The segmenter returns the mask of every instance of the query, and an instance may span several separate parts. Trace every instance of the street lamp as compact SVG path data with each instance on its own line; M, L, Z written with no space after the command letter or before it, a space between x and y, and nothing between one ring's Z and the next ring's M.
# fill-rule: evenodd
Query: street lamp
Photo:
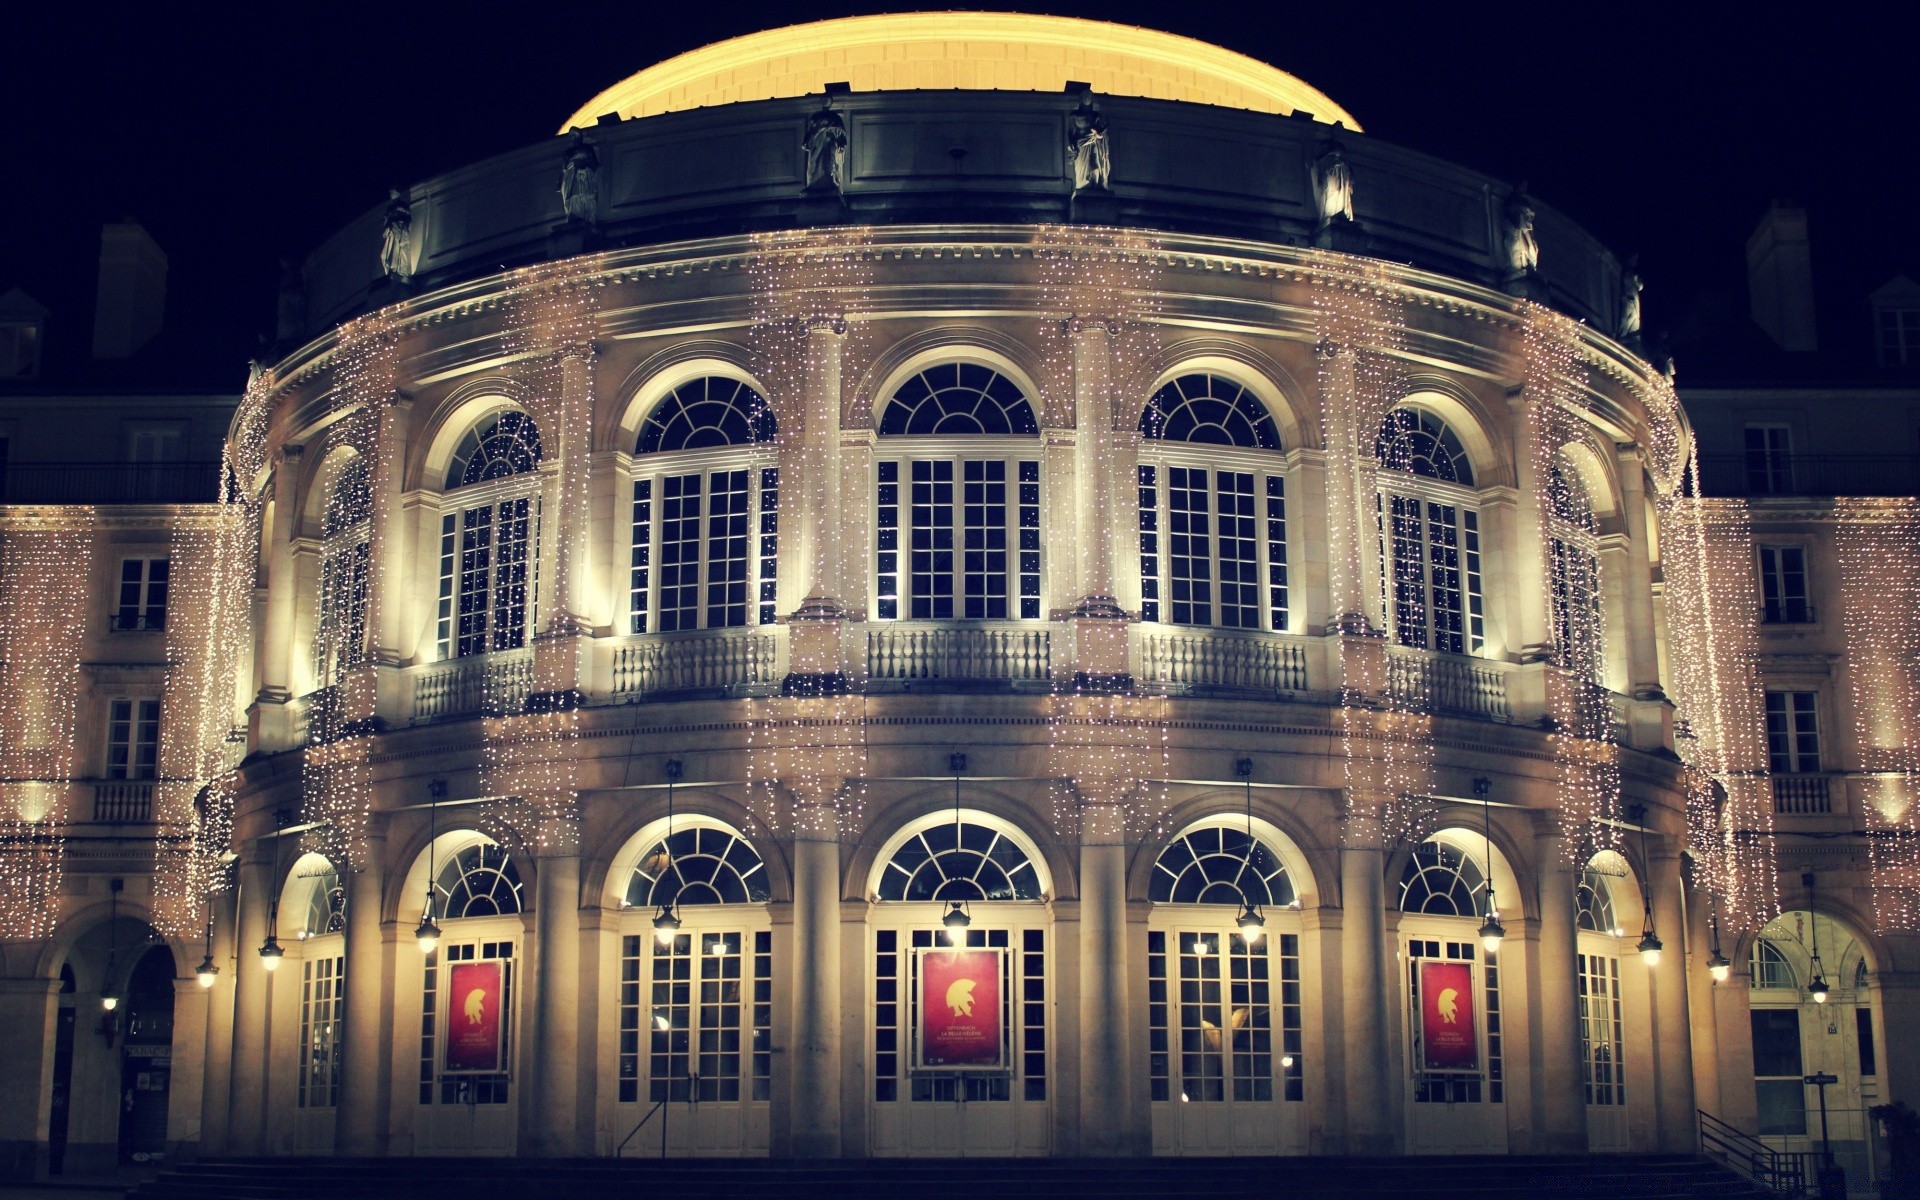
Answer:
M112 877L110 884L109 950L102 988L101 1003L104 1011L110 1013L117 1009L118 999L111 990L117 949L117 905L118 897L124 886L124 879Z
M1717 911L1710 913L1709 924L1711 943L1711 954L1707 964L1712 982L1717 985L1729 981L1731 970L1731 962L1724 954L1721 947L1717 917Z
M205 952L202 962L196 969L196 979L201 988L210 989L215 985L219 971L212 954L213 918L213 893L209 891L206 897L208 907L205 923Z
M1643 935L1636 947L1645 965L1650 969L1658 965L1664 945L1656 935L1651 907L1651 889L1652 877L1646 845L1646 826L1647 810L1645 805L1634 805L1628 811L1628 818L1638 826L1642 855L1642 865L1644 874L1642 891L1643 901Z
M962 941L971 922L970 914L964 901L954 900L942 918L946 938L949 944L957 945Z
M1807 888L1808 899L1809 923L1812 928L1812 953L1811 968L1812 976L1808 990L1816 1004L1825 1004L1829 996L1829 985L1825 980L1818 942L1818 919L1815 907L1815 875L1811 871L1803 873L1803 885Z
M1264 916L1250 895L1242 887L1243 907L1236 920L1236 924L1246 944L1250 947L1260 942L1264 932ZM1251 822L1251 780L1254 765L1252 758L1242 757L1236 760L1235 771L1243 779L1245 804L1245 818L1248 860L1250 863L1256 845Z
M429 783L430 832L423 918L415 933L417 943L423 955L432 955L436 950L442 932L433 919L435 903L434 855L437 839L437 801L443 793L445 785L439 779Z
M1485 842L1486 874L1486 918L1478 932L1484 951L1490 955L1497 953L1504 939L1505 930L1498 920L1493 879L1493 861L1490 830L1490 805L1491 781L1485 777L1477 777L1473 782L1474 793L1481 799L1483 807L1483 838Z
M277 924L280 898L281 878L280 874L283 842L286 828L291 822L292 815L288 810L282 809L275 812L277 831L275 837L275 868L270 883L270 899L267 935L258 952L261 958L263 969L270 973L277 971L284 956L284 950L277 939Z
M667 760L662 766L668 781L667 792L667 829L662 843L664 858L660 876L663 880L666 874L673 866L671 841L674 833L674 814L675 786L682 773L682 766L679 760ZM663 948L671 946L682 923L670 897L659 904L652 922L658 944ZM677 887L673 894L677 896Z

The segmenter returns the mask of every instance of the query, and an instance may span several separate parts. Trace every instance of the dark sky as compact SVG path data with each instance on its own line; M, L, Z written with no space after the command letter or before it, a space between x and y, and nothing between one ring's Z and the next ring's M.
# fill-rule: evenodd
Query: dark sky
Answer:
M383 200L384 189L541 139L596 91L651 62L713 40L796 21L908 7L897 3L563 3L500 5L116 4L22 0L10 13L0 76L0 292L17 283L54 308L49 353L87 341L100 222L130 215L144 223L171 257L170 333L192 333L193 357L221 380L237 372L271 318L278 258L299 257L355 214ZM1743 283L1743 241L1771 197L1793 197L1810 207L1816 279L1838 321L1865 320L1864 292L1920 261L1916 17L1900 30L1887 22L1903 5L1556 4L1074 4L1053 0L1035 9L1169 29L1265 59L1319 87L1352 111L1372 135L1517 180L1622 251L1641 253L1649 327L1683 325L1705 291L1734 296Z

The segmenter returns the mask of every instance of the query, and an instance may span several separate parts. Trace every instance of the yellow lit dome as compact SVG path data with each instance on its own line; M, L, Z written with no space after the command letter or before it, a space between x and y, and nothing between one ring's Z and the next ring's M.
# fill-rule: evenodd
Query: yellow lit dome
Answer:
M846 81L855 92L952 89L1059 92L1070 79L1087 82L1098 94L1173 100L1285 115L1302 110L1325 122L1360 128L1352 115L1304 81L1247 56L1190 38L1096 20L1008 13L936 12L849 17L808 23L737 37L685 53L643 70L599 93L570 117L560 131L593 125L603 113L633 118L739 102L819 94L827 82Z

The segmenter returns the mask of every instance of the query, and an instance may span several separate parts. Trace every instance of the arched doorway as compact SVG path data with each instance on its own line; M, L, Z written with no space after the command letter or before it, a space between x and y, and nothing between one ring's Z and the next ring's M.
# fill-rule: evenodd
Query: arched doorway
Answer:
M1803 1081L1824 1073L1839 1081L1826 1087L1827 1133L1834 1156L1852 1186L1865 1187L1878 1177L1871 1153L1872 1133L1865 1109L1886 1100L1879 1067L1883 1027L1871 950L1851 925L1828 914L1799 909L1786 911L1763 927L1749 948L1748 963L1758 1132L1763 1141L1781 1150L1815 1152L1822 1148L1820 1089Z

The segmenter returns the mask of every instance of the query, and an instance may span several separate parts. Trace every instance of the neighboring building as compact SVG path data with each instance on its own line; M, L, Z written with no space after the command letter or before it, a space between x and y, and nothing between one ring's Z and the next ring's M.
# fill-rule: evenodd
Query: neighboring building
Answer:
M1511 187L1366 136L1333 101L1277 70L1187 39L1080 20L941 13L826 22L724 42L646 70L595 98L551 141L412 187L321 246L230 426L217 506L88 493L0 511L7 875L0 1056L37 1084L0 1097L0 1136L21 1172L109 1157L159 1128L180 1153L610 1154L664 1101L674 1153L751 1155L1692 1152L1699 1111L1804 1150L1807 1068L1838 1074L1836 1141L1860 1179L1872 1171L1862 1107L1920 1087L1909 728L1920 663L1910 616L1867 617L1920 576L1858 577L1900 538L1831 539L1828 522L1896 532L1914 504L1810 499L1799 455L1858 449L1801 388L1675 390L1640 350L1635 283L1588 233ZM1749 262L1775 289L1753 315L1782 347L1819 344L1795 307L1806 229L1778 209ZM1912 391L1867 389L1913 442ZM168 410L188 462L206 434L185 403ZM165 258L123 238L121 259L164 279ZM1725 478L1795 498L1730 501ZM1706 496L1688 494L1694 415ZM1870 660L1872 698L1837 693ZM1817 929L1825 1006L1810 994Z

